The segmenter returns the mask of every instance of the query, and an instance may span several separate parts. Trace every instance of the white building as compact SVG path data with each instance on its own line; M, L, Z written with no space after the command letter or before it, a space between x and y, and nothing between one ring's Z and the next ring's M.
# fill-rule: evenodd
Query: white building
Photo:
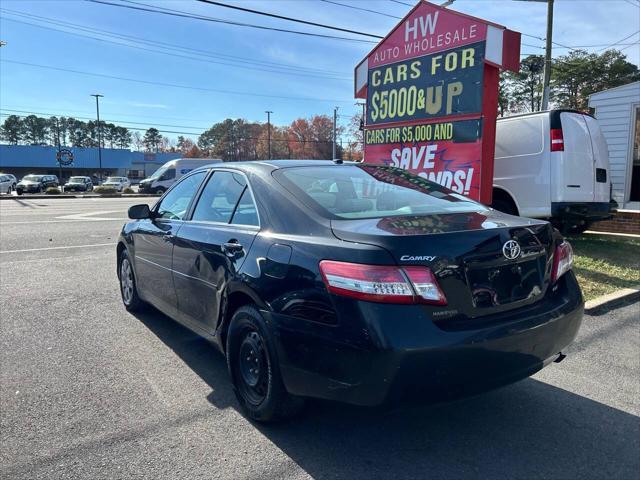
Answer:
M595 116L599 123L608 145L613 198L618 202L620 209L640 210L640 81L592 94L589 98L589 106L595 109Z

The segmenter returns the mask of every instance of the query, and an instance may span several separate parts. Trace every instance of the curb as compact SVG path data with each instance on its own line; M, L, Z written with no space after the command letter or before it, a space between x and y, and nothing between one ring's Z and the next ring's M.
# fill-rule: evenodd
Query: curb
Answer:
M130 198L153 197L159 198L161 195L151 194L125 194L117 193L115 194L99 194L77 195L62 194L52 195L35 195L7 196L0 196L0 200L12 200L16 201L19 200L42 199L57 199L80 198Z
M627 288L619 290L610 294L604 295L593 300L591 300L585 303L584 312L587 314L596 314L601 312L610 310L612 308L621 304L628 303L640 299L640 285L639 287Z

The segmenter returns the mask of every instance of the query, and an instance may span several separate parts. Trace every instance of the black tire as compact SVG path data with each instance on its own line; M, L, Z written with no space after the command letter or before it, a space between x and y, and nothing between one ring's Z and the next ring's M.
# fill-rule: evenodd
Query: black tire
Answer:
M20 189L17 189L17 195L21 196L23 193L24 192Z
M137 286L133 267L127 250L123 250L120 255L118 263L118 276L122 301L125 307L128 311L133 312L142 310L145 304L140 298L137 291Z
M253 306L243 306L235 312L230 323L227 339L226 351L227 363L236 396L245 415L251 419L261 422L272 422L293 417L303 406L303 399L292 395L287 392L282 381L273 336L258 310Z
M162 187L158 187L155 191L155 194L159 195L163 195L164 194L166 190Z
M41 194L43 191L43 187L41 186L39 186L36 191L36 193Z
M497 199L492 202L492 208L504 213L517 216L518 214L517 210L512 203L509 202L502 199Z

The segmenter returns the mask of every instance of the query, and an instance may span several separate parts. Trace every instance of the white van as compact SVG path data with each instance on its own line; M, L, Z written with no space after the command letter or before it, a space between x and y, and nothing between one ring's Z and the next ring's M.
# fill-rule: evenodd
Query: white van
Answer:
M501 118L497 120L493 191L493 207L504 212L527 217L550 219L558 228L567 233L585 231L592 222L612 217L612 211L617 205L611 199L611 188L607 145L596 119L586 113L570 110L552 110Z
M162 194L180 178L185 174L194 169L210 164L222 162L222 159L185 158L180 158L169 161L163 165L150 176L139 182L139 192Z

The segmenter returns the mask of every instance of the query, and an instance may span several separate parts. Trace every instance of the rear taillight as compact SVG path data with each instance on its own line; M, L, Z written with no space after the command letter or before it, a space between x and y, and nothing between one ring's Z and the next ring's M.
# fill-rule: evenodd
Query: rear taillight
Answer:
M328 290L335 294L373 302L410 304L411 303L428 303L446 305L446 300L431 271L426 267L417 266L401 268L393 266L383 266L356 264L352 263L325 260L320 262L320 270Z
M573 251L569 242L564 241L556 247L552 272L552 278L551 276L552 283L555 283L561 276L572 268L573 262Z
M551 151L564 151L564 146L563 133L562 129L551 129L550 132L551 145L550 148Z

